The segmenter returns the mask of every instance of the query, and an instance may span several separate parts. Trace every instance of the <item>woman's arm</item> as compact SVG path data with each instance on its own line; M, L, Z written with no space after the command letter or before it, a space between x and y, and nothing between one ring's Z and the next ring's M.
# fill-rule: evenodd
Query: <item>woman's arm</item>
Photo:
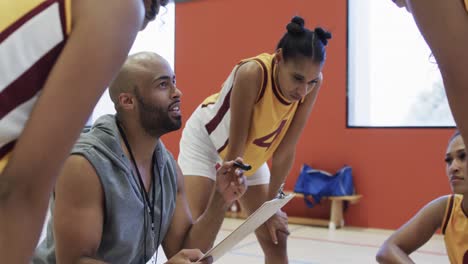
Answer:
M415 263L410 259L409 255L423 245L430 239L437 229L441 227L444 218L447 202L450 196L443 196L431 202L424 207L410 220L406 223L386 240L379 250L377 254L376 258L379 263Z
M304 100L299 106L294 116L290 126L284 137L272 157L272 174L269 187L269 197L270 199L275 197L279 188L286 178L290 171L295 158L296 145L308 120L317 97L322 83L322 75L320 75L318 82L312 91L306 96Z
M464 140L468 141L468 99L468 76L467 72L468 66L468 13L462 0L406 0L407 7L412 13L418 27L429 46L437 62L442 75L447 96L454 118Z
M263 75L261 66L257 63L253 61L244 63L238 68L235 77L231 94L230 103L231 116L229 136L229 145L225 159L226 160L233 160L239 157L243 157L246 142L251 124L253 111L254 107L262 82ZM250 162L245 159L246 164Z
M0 176L0 254L4 263L26 263L36 246L45 216L49 196L62 165L98 99L121 66L126 57L144 18L144 7L141 0L128 0L116 2L112 0L78 0L72 2L73 23L71 32L63 50L51 71L23 132L17 142L7 166Z

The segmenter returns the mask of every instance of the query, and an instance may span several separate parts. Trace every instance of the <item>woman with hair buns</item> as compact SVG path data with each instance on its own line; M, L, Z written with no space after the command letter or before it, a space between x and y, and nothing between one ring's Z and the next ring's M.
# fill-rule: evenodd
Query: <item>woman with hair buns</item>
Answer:
M321 28L310 30L304 27L304 20L296 15L287 26L287 31L278 43L276 52L272 54L264 53L252 58L244 59L236 65L224 83L220 92L205 99L188 120L184 129L180 145L179 163L185 178L188 199L193 217L197 218L204 212L215 183L216 170L215 166L223 161L242 157L245 163L251 165L251 170L246 171L248 189L239 202L249 215L266 201L274 198L289 172L294 161L296 145L311 112L322 82L322 69L325 59L325 47L331 37L330 33ZM255 232L265 254L265 263L287 263L286 240L289 233L286 214L280 210ZM271 173L267 163L270 158L272 162Z

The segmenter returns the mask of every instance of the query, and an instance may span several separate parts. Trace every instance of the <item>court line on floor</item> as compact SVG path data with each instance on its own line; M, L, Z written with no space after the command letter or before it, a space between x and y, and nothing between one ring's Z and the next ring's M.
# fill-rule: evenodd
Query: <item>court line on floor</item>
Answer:
M235 252L231 251L227 254L237 255L240 256L253 257L259 259L264 259L264 256L262 255L255 254L251 253L247 253ZM319 264L316 262L310 262L299 260L289 259L289 263L292 264Z
M337 244L353 246L361 247L380 248L381 245L369 244L358 243L343 241L337 240L333 240L320 238L306 237L294 235L290 235L289 238L292 239L297 239L313 241L330 243L333 244ZM426 254L431 255L442 256L446 256L447 254L443 252L439 252L426 250L418 250L414 253ZM253 241L233 249L234 250L236 250L240 248L243 248L257 242ZM234 229L222 228L221 227L221 231L231 232L235 230Z
M380 248L381 245L369 244L358 243L343 241L337 240L333 240L318 238L304 237L293 235L294 236L289 236L294 239L299 239L313 241L323 242L335 244L339 244L353 246L361 247ZM417 250L416 253L429 254L429 255L446 256L446 254L442 252L431 251L425 250Z
M257 239L255 237L254 241L249 242L245 244L242 244L238 246L233 248L232 250L237 250L247 247L256 243L257 243ZM290 229L290 233L292 233L302 228L303 227L296 227L292 229ZM228 230L229 229L225 229L221 228L222 231ZM231 230L231 232L233 231L235 230Z

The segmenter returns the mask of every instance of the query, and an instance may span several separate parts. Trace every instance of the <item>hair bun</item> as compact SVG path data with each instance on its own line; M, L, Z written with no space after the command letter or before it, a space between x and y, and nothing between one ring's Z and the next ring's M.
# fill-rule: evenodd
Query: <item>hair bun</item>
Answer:
M298 16L294 16L291 21L287 26L286 28L288 32L289 33L295 35L300 35L304 33L305 32L304 25L304 19Z
M318 36L320 40L323 44L325 47L328 43L328 39L330 39L332 38L332 34L330 32L326 31L322 28L320 27L316 27L314 31L317 36Z

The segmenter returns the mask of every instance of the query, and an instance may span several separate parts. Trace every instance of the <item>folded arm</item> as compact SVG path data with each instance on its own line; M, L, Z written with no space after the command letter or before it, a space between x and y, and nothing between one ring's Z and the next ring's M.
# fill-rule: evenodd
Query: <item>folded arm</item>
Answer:
M431 202L424 207L410 220L406 223L386 240L379 250L377 254L376 258L379 263L415 263L410 259L409 255L427 242L441 225L444 218L447 203L449 196L443 196Z

